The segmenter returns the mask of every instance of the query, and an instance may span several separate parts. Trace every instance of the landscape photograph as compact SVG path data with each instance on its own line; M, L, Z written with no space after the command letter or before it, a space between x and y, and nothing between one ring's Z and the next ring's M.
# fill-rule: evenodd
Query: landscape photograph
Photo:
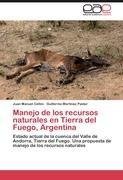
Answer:
M123 21L49 21L7 21L1 20L0 23L0 99L3 100L122 100L123 98Z

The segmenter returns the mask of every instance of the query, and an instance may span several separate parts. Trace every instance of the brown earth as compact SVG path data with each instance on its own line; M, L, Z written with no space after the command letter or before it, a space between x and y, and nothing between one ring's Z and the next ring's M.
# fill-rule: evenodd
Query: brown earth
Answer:
M111 63L110 67L84 73L77 75L76 79L70 84L65 85L60 87L56 86L49 81L45 72L38 72L29 76L24 78L20 84L16 84L15 79L9 80L5 80L5 74L11 71L7 68L0 66L0 99L28 99L32 100L43 99L71 99L69 100L78 99L98 99L96 100L105 99L123 99L123 22L121 21L113 22L115 21L106 21L98 22L96 29L88 29L88 22L75 21L62 22L62 27L53 27L51 23L47 22L35 21L9 21L0 26L0 63L4 63L9 65L15 62L18 57L23 57L25 51L32 51L41 49L42 47L48 49L62 53L66 54L75 55L82 57L86 55L86 49L88 44L93 54L97 54L107 59L107 61ZM55 78L54 74L50 75Z

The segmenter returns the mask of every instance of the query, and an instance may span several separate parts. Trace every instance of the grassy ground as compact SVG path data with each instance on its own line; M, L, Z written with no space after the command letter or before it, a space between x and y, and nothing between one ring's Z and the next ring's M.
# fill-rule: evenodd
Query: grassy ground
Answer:
M42 47L48 49L62 53L66 54L75 55L82 57L86 55L86 49L88 44L93 54L97 54L104 57L111 63L111 67L104 69L96 71L92 71L87 73L83 73L77 76L74 82L70 84L66 85L62 87L58 87L54 85L48 81L46 73L36 73L24 78L20 84L16 84L15 79L9 80L5 79L4 75L10 71L6 68L0 66L0 99L123 99L123 21L105 21L99 22L97 27L95 29L91 29L89 25L88 27L89 22L85 22L81 21L77 22L71 21L62 22L61 27L54 27L51 23L47 22L37 21L9 21L4 24L0 24L0 63L4 63L11 64L15 62L18 57L23 57L25 51L32 51L41 49Z

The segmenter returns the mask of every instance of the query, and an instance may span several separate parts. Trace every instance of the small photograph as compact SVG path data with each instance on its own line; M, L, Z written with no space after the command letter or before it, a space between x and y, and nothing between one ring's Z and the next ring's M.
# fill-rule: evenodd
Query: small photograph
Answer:
M123 21L50 21L52 20L44 21L7 21L1 20L0 23L0 99L3 100L119 100L123 99Z

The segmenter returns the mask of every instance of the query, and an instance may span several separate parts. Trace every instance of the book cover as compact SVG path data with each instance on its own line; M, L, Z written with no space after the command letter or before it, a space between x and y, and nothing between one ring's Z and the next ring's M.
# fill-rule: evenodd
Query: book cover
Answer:
M122 119L123 105L123 35L123 17L122 8L123 4L119 2L87 2L48 3L1 3L0 6L0 146L0 177L5 179L5 177L33 179L36 177L49 178L69 178L74 179L78 177L88 179L93 178L122 179L123 175L123 160L122 156L123 146L122 138L123 134L122 127L123 123Z

